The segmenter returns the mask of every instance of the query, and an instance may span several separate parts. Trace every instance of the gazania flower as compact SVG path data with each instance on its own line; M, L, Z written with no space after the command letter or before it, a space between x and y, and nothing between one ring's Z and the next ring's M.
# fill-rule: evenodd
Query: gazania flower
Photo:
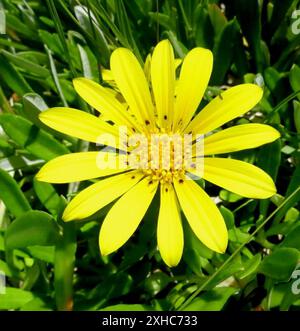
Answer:
M157 45L148 64L149 81L135 56L130 50L123 48L116 49L111 56L111 76L116 86L115 91L84 78L76 78L73 83L76 91L84 100L101 113L100 118L79 110L62 107L49 109L40 115L41 121L56 130L93 143L99 142L99 136L106 134L116 138L118 151L126 148L120 139L119 126L127 127L127 138L137 133L146 137L148 145L143 166L132 167L127 158L124 167L99 167L99 151L80 152L57 157L44 165L37 175L38 180L54 183L66 183L93 179L104 177L76 195L63 212L63 220L68 221L86 218L111 202L116 201L107 214L101 227L99 239L100 250L103 255L110 254L124 245L137 229L152 201L156 192L160 191L160 207L157 228L157 240L160 253L167 266L176 266L181 259L183 247L182 211L196 236L209 248L219 253L225 252L228 240L227 230L222 216L215 204L201 187L192 179L191 174L199 175L194 163L178 163L172 148L170 164L166 166L160 161L153 167L151 161L153 147L150 138L152 134L168 136L204 135L202 155L192 152L193 161L201 161L203 165L201 175L203 179L244 197L264 199L273 195L277 191L270 176L254 165L229 158L211 156L257 147L273 141L279 137L279 133L271 127L263 124L247 124L239 125L207 135L226 123L252 109L262 98L263 92L261 88L253 84L244 84L233 87L223 92L196 114L198 108L208 84L212 70L213 56L209 50L201 48L193 48L183 60L178 80L176 80L175 63L172 45L166 39ZM126 156L130 158L134 150L129 148L126 153L106 153L118 163ZM159 156L164 151L160 149Z

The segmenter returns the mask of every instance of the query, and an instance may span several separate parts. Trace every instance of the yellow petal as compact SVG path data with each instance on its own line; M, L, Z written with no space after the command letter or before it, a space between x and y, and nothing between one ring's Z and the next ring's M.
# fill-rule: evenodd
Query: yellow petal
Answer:
M114 137L118 138L119 133L117 127L108 124L95 116L79 110L71 108L61 107L55 107L57 108L52 108L43 112L39 115L39 119L45 124L53 129L71 136L91 142L99 142L99 138L103 134L108 134Z
M144 72L135 56L130 50L123 48L118 48L112 53L110 62L113 75L119 89L139 123L150 128L155 128L155 121L152 101L147 81Z
M63 155L51 160L44 165L36 175L37 180L52 183L68 183L86 180L106 176L120 172L127 170L123 169L119 166L117 154L110 153L109 156L113 161L111 167L106 167L99 165L99 156L101 152L78 152L80 153L75 153Z
M125 244L135 231L145 214L152 200L157 189L158 184L149 182L149 178L145 178L137 184L119 199L110 210L105 218L100 231L99 242L100 248L102 255L107 255L115 251Z
M77 78L73 80L73 84L76 91L86 102L94 108L98 110L105 118L110 120L116 124L120 126L127 126L127 129L132 132L137 131L136 124L130 114L126 110L125 106L118 101L107 88L105 88L93 81L85 78Z
M132 171L127 173L118 175L101 180L85 189L75 196L67 206L64 212L62 217L64 221L69 221L77 219L82 219L94 214L96 212L108 204L113 201L126 192L138 182L143 176L140 172Z
M184 242L183 235L183 231L181 221L180 212L176 196L172 185L161 185L160 208L158 222L157 233L158 247L163 260L170 267L174 267L179 263L182 256Z
M233 152L257 147L267 143L269 143L279 138L280 136L279 132L272 127L268 125L262 124L244 124L232 127L211 135L204 139L204 155L220 154Z
M221 126L231 120L242 115L254 107L261 99L263 95L263 91L259 86L252 84L242 84L231 88L223 92L212 100L208 105L204 107L188 126L185 132L192 132L196 134L204 134L213 130Z
M192 180L188 179L183 181L174 181L175 188L180 205L193 231L200 241L208 247L213 250L220 253L224 253L226 249L228 241L228 235L224 219L216 206L210 198L199 185L198 185Z
M102 69L101 71L102 77L104 81L114 81L114 78L112 73L111 70L106 69Z
M208 181L239 195L250 198L255 198L264 199L273 196L276 192L276 187L271 177L261 169L251 164L238 160L222 158L204 158L204 171L203 178Z
M155 48L152 56L151 65L151 72L152 88L154 95L158 119L160 127L167 128L171 128L172 119L174 110L174 96L175 74L175 69L174 54L172 46L168 40L164 40L159 42Z
M211 51L203 48L198 47L191 50L185 57L181 68L179 81L176 90L177 97L175 103L174 128L185 128L191 119L201 101L207 87L211 75L213 63L213 56Z
M144 70L145 76L147 80L148 83L151 83L151 54L148 54L145 61L144 66Z
M175 60L175 69L179 68L179 67L182 63L182 59L178 58L176 59Z

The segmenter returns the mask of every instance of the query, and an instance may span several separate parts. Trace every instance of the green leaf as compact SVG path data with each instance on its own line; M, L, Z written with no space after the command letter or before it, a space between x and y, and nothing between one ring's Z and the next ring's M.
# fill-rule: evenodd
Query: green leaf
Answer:
M300 239L299 241L300 235L300 225L295 228L289 233L288 234L280 245L282 247L294 248L300 250Z
M300 164L299 164L294 171L293 175L292 175L286 194L287 196L292 194L298 187L299 189L300 183Z
M257 156L257 165L270 175L276 184L276 181L281 161L281 142L278 138L276 141L270 144L263 146L260 150ZM260 201L260 214L265 217L267 213L270 202L269 198Z
M128 17L127 12L124 1L122 0L114 0L115 9L116 13L116 17L120 31L124 36L126 38L127 42L131 49L132 49L139 60L142 61L142 60L139 49L136 44L134 37L135 34L133 33L132 28L133 22L130 22L129 18Z
M31 292L23 290L18 288L7 287L5 288L5 292L4 294L0 294L1 298L0 303L0 310L5 310L18 309L29 302L34 299L34 294Z
M240 272L236 275L239 279L243 279L256 272L261 262L261 254L256 254L251 258L247 260L244 264L244 270Z
M220 189L220 193L219 195L222 200L228 202L236 202L244 198L236 194L223 189L221 191Z
M297 4L297 1L293 0L284 0L286 1L278 0L273 0L273 7L272 14L269 26L269 32L271 36L275 34L276 30L280 27L282 22L287 14L289 9L292 5L293 3Z
M208 291L195 299L186 307L185 306L184 311L218 311L222 310L222 309L230 297L238 292L238 289L229 287L220 287L212 290Z
M101 64L108 68L108 66L110 55L110 51L105 37L97 22L95 15L86 7L77 5L74 9L75 14L82 28L88 35L93 41L93 46L96 47Z
M175 34L171 31L166 31L166 34L170 41L173 46L175 53L176 54L180 57L178 58L182 58L187 54L188 50L183 44L183 43L179 41Z
M155 310L151 307L146 305L138 304L118 304L116 305L108 306L104 308L100 309L100 311L151 311Z
M60 40L59 36L55 33L50 33L47 31L42 30L38 30L39 35L45 45L47 45L50 50L61 58L63 58L63 54L64 52L63 47Z
M211 22L213 27L215 31L215 36L218 37L221 33L225 27L227 23L227 20L224 14L221 10L219 6L215 4L210 4L208 7L208 11Z
M49 76L50 74L49 70L37 64L22 57L21 55L17 54L12 54L8 51L2 50L1 52L9 61L17 66L24 71L25 71L30 74L33 75L37 76L41 78L45 78Z
M283 248L278 248L270 255L264 258L259 268L259 272L270 278L275 280L284 282L289 280L294 270L297 265L300 254L298 250L294 248L290 248L282 247Z
M99 283L89 294L84 300L90 300L95 301L95 308L100 307L107 303L107 301L111 299L118 298L129 293L132 289L133 282L132 277L128 274L124 272L120 272L110 275L109 277L105 278L105 280Z
M161 271L156 271L158 272L155 272L146 279L145 283L145 287L147 291L148 292L153 296L154 296L164 289L171 281L171 278L166 274Z
M225 76L229 69L233 59L236 50L235 50L237 42L237 38L239 37L239 26L235 18L226 24L226 25L218 37L213 50L214 56L214 64L213 68L212 81L211 79L213 85L220 85L224 82Z
M0 198L4 203L7 209L16 217L17 217L30 210L32 210L28 202L23 193L16 182L7 172L0 168Z
M300 91L300 83L299 79L300 75L300 68L298 65L294 64L291 69L289 73L289 77L290 83L294 92L296 92ZM300 92L297 96L298 100L300 100Z
M12 277L12 272L8 265L5 261L1 260L0 261L0 272L4 272L4 273L6 277ZM1 290L0 292L1 294Z
M42 299L38 297L37 297L32 300L21 306L21 311L51 311L55 309L48 303Z
M6 134L20 146L24 148L35 156L42 159L47 161L52 159L57 156L65 154L69 152L67 148L56 140L50 135L32 124L27 120L19 116L15 115L8 114L0 115L0 122Z
M294 122L297 133L300 134L300 102L299 102L295 100L293 101L294 113Z
M61 100L64 107L68 107L68 104L64 95L58 75L54 59L53 58L51 50L46 46L45 45L45 49L47 53L49 60L51 73L52 79L58 94Z
M299 191L300 183L300 165L298 165L294 171L293 175L292 176L287 190L285 200L290 199L289 200L279 212L277 214L274 220L275 223L277 223L285 216L289 209L293 207L294 205L300 201L300 189ZM298 191L289 199L289 198L297 189Z
M48 183L37 181L39 180L34 180L33 183L34 189L37 195L37 196L43 205L47 208L50 213L56 216L59 211L59 208L61 203L61 199L52 185Z
M195 41L197 46L211 49L213 47L214 33L213 27L206 6L199 4L199 5L196 10L195 15Z
M189 268L196 274L199 276L203 274L201 269L202 265L201 261L203 257L209 259L213 257L213 252L202 243L196 236L192 230L187 222L183 222L184 230L184 243L185 241L183 256L184 261L188 264Z
M31 40L35 40L36 42L36 36L34 32L28 25L23 23L20 18L15 15L11 14L12 13L7 13L6 18L7 23L7 27L17 32L23 36Z
M54 259L55 247L53 246L41 246L37 245L35 246L31 246L26 249L32 257L48 263L54 264Z
M15 92L20 96L21 96L26 93L33 92L32 88L30 86L25 79L13 66L4 56L0 54L0 75L1 81L7 85L11 90Z
M220 211L225 221L227 229L231 229L235 227L235 218L233 212L227 208L223 206L221 206L220 209Z
M260 15L259 0L234 0L233 3L235 7L235 12L244 35L249 43L251 52L255 60L258 72L262 72L264 66L262 53L261 46L261 22Z
M59 229L54 219L48 214L44 212L40 211L29 211L20 216L14 221L10 224L5 234L5 245L7 249L23 248L36 245L47 246L55 245L59 238Z
M41 112L41 111L45 110L49 108L45 102L42 97L35 93L29 93L24 95L22 99L23 101L23 113L27 119L28 119L33 123L39 127L44 127L49 128L43 124L39 119L38 117Z
M74 221L69 223L62 223L63 230L63 234L57 244L55 248L54 267L54 281L55 293L56 305L58 310L72 310L73 306L73 277L75 260L75 256L77 247L76 238L76 231Z

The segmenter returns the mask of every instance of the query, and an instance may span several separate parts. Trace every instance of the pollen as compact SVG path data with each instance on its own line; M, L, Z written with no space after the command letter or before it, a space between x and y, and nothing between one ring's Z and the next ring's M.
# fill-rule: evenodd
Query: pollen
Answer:
M134 142L135 147L130 149L130 154L128 155L131 167L142 171L144 175L149 177L149 183L158 182L162 184L172 183L174 179L180 179L184 180L185 176L185 153L191 149L184 145L183 136L177 134L167 133L162 129L159 133L148 134L142 137L140 135L137 140L131 139L131 142Z

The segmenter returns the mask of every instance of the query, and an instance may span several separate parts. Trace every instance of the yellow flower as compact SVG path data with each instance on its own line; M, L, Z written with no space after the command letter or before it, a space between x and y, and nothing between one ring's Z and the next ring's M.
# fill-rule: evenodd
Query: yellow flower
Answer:
M41 121L56 130L90 142L99 143L99 136L106 133L115 138L120 139L119 127L126 126L129 136L139 133L145 136L149 145L146 155L150 156L145 167L130 168L126 160L127 167L102 168L98 163L99 152L90 151L70 154L58 157L45 164L37 175L38 180L54 183L67 183L105 177L82 191L69 203L64 212L63 219L67 221L86 218L116 199L116 201L104 219L100 232L99 241L101 253L106 256L123 246L133 234L142 220L157 190L160 190L160 208L157 227L158 248L163 259L168 266L176 266L181 259L183 248L182 210L194 233L208 248L220 253L225 253L228 241L228 233L222 216L215 204L200 186L190 178L192 174L196 175L200 173L203 179L244 197L265 199L275 194L276 188L270 176L256 166L235 159L206 156L228 153L256 147L276 140L280 134L273 128L263 124L244 124L225 129L210 135L206 135L224 124L252 109L262 98L263 92L261 88L252 84L237 85L225 91L214 99L197 114L195 114L206 89L212 72L213 56L209 50L201 48L193 48L183 60L178 81L175 72L176 66L172 47L168 40L163 40L155 47L151 60L148 59L145 74L138 61L130 50L123 48L116 49L111 56L111 71L106 74L116 86L115 91L84 78L76 78L73 83L76 91L84 100L101 113L100 118L79 110L61 107L49 109L40 115ZM160 162L154 168L150 166L152 142L149 137L154 134L171 136L175 134L182 136L192 134L194 138L197 134L205 135L203 155L193 153L193 160L200 160L203 164L202 172L195 170L193 164L189 167L184 164L180 167L176 167L177 161L173 152L170 166L166 167ZM110 153L109 157L120 163L125 153ZM117 147L121 150L125 148L120 141ZM129 149L128 158L133 154L133 149Z

